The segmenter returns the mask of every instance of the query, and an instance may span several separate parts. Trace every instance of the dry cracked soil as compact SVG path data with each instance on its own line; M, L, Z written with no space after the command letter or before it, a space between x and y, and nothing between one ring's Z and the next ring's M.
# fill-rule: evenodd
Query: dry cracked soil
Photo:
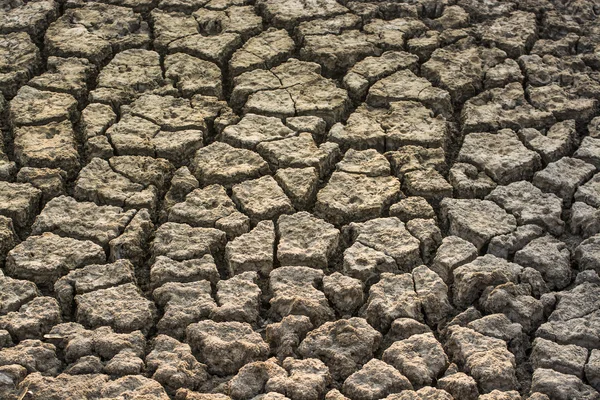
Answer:
M0 400L600 400L600 0L0 0Z

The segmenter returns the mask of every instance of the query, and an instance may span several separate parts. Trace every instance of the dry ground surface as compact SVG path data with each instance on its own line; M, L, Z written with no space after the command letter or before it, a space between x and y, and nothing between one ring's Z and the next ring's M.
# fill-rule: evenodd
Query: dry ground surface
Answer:
M287 0L0 0L0 399L5 400L377 400L600 400L600 33L599 0L409 0L405 1Z

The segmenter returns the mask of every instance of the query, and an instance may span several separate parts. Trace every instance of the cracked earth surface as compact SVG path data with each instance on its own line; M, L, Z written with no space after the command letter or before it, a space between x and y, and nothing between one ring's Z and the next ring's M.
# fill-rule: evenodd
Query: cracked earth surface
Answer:
M598 0L0 0L0 400L600 400L600 4Z

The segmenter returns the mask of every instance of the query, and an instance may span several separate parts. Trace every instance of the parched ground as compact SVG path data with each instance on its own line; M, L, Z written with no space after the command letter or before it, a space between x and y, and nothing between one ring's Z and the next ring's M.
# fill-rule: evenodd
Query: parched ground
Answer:
M0 0L0 400L17 400L599 400L600 395L600 2L593 0L371 0Z

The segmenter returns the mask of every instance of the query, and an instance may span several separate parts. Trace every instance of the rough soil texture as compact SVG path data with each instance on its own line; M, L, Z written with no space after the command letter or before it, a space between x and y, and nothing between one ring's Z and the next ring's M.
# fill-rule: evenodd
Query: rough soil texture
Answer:
M600 400L600 1L591 0L0 0L0 400Z

